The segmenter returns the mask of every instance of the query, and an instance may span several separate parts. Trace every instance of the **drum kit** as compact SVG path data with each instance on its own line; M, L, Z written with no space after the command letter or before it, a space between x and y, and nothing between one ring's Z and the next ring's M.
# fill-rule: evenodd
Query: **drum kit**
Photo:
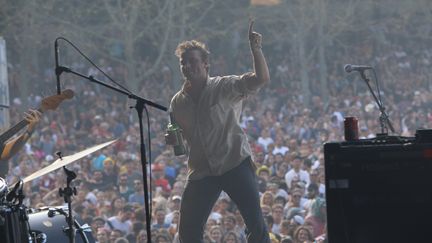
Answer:
M91 228L86 224L82 225L79 223L81 219L72 215L71 204L71 196L76 194L76 188L69 187L71 182L77 175L68 169L65 166L111 144L117 140L113 140L108 142L94 146L90 148L69 156L62 157L58 154L59 158L51 164L17 182L13 186L8 186L7 182L2 178L0 178L0 242L5 243L53 243L68 241L74 243L94 243L95 241L91 233ZM24 196L23 189L24 184L62 167L65 171L67 176L67 187L63 189L59 189L60 196L64 197L67 207L45 207L37 209L30 209L23 205Z

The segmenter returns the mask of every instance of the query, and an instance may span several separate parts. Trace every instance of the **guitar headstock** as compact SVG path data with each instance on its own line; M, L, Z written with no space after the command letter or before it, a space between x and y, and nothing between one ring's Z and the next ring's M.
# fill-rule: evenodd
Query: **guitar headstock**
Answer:
M68 89L63 91L61 92L63 93L56 95L50 96L43 99L42 100L40 109L43 111L50 110L55 110L60 104L63 100L69 99L73 98L74 94L74 93L72 90Z

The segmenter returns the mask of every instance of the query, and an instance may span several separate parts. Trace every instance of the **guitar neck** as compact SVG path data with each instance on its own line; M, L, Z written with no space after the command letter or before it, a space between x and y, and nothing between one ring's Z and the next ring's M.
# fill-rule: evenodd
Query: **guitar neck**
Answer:
M28 125L28 121L24 119L0 135L0 144L4 144L5 142L11 138L22 129L27 125ZM39 112L43 112L41 108L38 109Z

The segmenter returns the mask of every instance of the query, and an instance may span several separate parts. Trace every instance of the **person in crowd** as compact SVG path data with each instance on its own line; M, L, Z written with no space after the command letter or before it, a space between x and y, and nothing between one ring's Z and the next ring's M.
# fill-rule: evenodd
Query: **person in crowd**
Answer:
M264 217L266 224L269 229L272 229L274 224L274 220L272 216L270 215L265 215ZM278 234L271 231L269 231L269 237L272 243L273 243L275 239L280 239L280 236Z
M90 190L94 190L96 189L100 191L104 191L105 190L110 186L105 183L103 171L99 170L94 170L91 178L87 178L85 182Z
M116 215L109 218L107 219L105 227L111 229L111 230L115 229L119 230L124 234L128 234L132 230L131 228L132 224L131 219L133 215L134 211L133 207L131 205L127 204L126 204L120 212Z
M109 237L110 243L112 242L116 242L115 241L123 236L123 232L119 230L115 229L111 231L109 235Z
M155 237L155 243L171 243L172 241L170 234L169 235L168 231L162 229L160 230L159 230Z
M90 224L90 226L94 235L96 235L98 231L98 229L104 227L106 222L102 217L96 217L92 218L92 220Z
M266 206L272 207L274 202L274 197L273 193L271 193L270 191L266 191L262 194L260 202L262 208L263 205L268 205Z
M283 214L284 210L284 206L280 204L274 204L272 207L273 226L272 227L271 232L275 233L276 234L280 234L281 223L283 219L284 215Z
M208 233L209 237L211 243L222 243L223 231L220 225L215 225L211 227Z
M311 225L312 227L313 232L312 233L314 237L316 237L324 233L326 222L326 203L324 199L319 198L315 198L315 200L311 203L310 208L307 215L305 219L305 222Z
M165 178L165 174L164 169L162 165L158 163L155 163L153 166L153 170L152 168L154 182L153 183L156 188L160 188L161 189L161 193L165 195L171 191L171 185L170 185L168 180Z
M164 208L155 208L153 216L154 220L154 222L151 226L152 228L157 229L168 229L170 226L170 224L165 223L166 209Z
M122 198L124 198L126 201L129 200L129 196L134 193L134 189L131 184L130 186L128 183L128 175L125 173L123 173L119 175L119 176L117 188L118 192Z
M294 243L312 243L314 240L313 236L309 229L307 227L301 226L295 230L293 237L294 241Z
M111 214L113 215L117 215L122 209L126 203L126 200L122 197L115 197L111 202Z
M169 201L169 206L168 210L170 210L170 212L166 214L165 219L165 223L171 224L174 217L175 212L179 211L180 210L181 196L175 195L173 197L172 195L170 202Z
M143 206L145 201L144 196L144 188L141 180L134 180L134 193L133 193L130 195L129 196L128 202L132 204L135 203L140 205Z
M303 158L299 156L296 156L291 162L292 169L287 172L285 176L285 179L288 190L292 189L291 188L291 183L294 178L296 178L301 181L307 184L311 183L310 182L309 173L306 171L301 169Z
M308 212L309 212L311 208L312 203L313 203L318 196L319 194L319 188L317 184L313 183L311 183L307 188L307 201L301 206Z
M116 181L118 177L118 168L115 161L110 157L108 157L104 159L103 164L103 176L104 180L107 185L108 188L113 186L116 185Z
M99 228L97 230L96 238L98 243L110 243L109 240L109 236L108 236L109 234L107 229L103 227Z
M241 243L241 239L240 241L238 234L234 231L230 231L226 232L222 238L222 242L227 243Z
M118 238L114 241L112 242L115 243L130 243L130 242L127 238L121 237L119 238Z

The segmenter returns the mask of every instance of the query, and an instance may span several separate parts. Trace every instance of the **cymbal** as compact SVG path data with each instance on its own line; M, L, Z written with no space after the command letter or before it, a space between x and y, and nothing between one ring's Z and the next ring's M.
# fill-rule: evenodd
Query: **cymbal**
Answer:
M79 152L72 155L63 157L58 159L49 165L43 168L24 178L23 182L25 183L35 179L39 177L55 170L59 168L67 165L90 154L107 146L117 141L116 139L111 141L100 144Z

